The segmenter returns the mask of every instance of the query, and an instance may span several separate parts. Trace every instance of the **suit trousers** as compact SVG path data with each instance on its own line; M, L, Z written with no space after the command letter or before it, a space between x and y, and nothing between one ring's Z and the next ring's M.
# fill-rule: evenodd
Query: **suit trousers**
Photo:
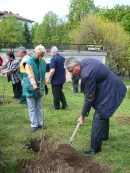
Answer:
M107 119L101 116L99 113L95 112L93 118L92 126L91 141L91 148L96 149L94 148L98 148L102 146L102 142L103 140L107 140L109 136L109 119Z
M66 99L62 90L63 86L63 84L59 84L57 85L52 85L52 90L54 101L54 106L56 109L60 109L60 101L61 101L63 109L65 107L67 107Z

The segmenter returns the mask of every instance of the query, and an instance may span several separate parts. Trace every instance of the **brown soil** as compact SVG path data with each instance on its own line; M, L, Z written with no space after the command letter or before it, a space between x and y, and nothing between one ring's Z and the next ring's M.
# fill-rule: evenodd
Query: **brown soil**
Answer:
M68 144L60 144L57 149L55 149L54 144L55 143L50 142L47 136L45 136L42 141L37 139L34 140L29 143L28 148L33 150L37 156L37 157L35 160L34 158L27 161L26 160L22 160L19 167L19 173L108 173L111 171L110 170L107 165L100 165L94 162L85 154L78 154L75 148Z
M116 122L120 125L130 125L129 116L123 116L125 117L122 116L117 118L116 117Z

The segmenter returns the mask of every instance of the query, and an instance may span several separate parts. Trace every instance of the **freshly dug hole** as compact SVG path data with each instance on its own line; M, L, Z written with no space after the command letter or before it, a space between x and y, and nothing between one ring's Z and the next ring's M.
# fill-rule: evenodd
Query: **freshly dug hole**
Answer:
M40 155L39 152L40 148L41 140L35 139L36 140L31 140L29 145L28 146L29 149L31 149L38 155L37 159L31 159L27 161L26 160L22 160L19 166L19 172L22 173L108 173L111 171L110 170L107 165L100 165L92 161L91 160L87 155L83 154L78 154L75 148L68 144L60 144L56 150L54 144L55 143L50 142L47 136L45 136L42 140L42 145Z

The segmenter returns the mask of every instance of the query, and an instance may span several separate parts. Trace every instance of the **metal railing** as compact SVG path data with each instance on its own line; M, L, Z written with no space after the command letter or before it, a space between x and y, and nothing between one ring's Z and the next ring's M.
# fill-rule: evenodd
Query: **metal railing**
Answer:
M58 48L60 52L65 51L78 51L76 52L85 51L89 51L104 52L104 48L103 45L93 44L94 45L90 44L76 44L60 43L38 43L30 44L14 43L16 44L12 43L0 43L0 50L4 52L11 51L15 52L15 50L16 52L18 47L23 46L29 51L30 51L30 52L34 50L34 49L37 45L41 44L46 48L47 52L49 52L51 47L53 46L57 46L57 48Z

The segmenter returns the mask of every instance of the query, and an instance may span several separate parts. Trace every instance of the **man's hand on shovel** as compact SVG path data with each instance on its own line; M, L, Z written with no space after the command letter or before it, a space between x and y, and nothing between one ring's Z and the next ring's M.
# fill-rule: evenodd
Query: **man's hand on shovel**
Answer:
M84 121L85 117L84 116L80 116L78 120L78 122L80 125L84 124Z
M78 130L79 126L83 124L84 122L84 117L82 116L78 119L78 123L70 139L69 144L71 145L74 138Z

